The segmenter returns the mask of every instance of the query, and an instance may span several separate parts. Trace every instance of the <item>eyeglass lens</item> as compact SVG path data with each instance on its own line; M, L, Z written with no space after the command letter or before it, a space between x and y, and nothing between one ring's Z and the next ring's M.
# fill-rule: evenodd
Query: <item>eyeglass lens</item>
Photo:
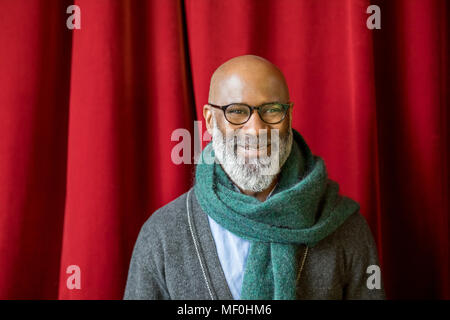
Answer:
M242 124L246 122L250 118L251 114L251 110L249 106L241 104L232 104L226 109L225 116L228 121L234 124ZM262 120L267 123L272 124L278 123L282 120L285 115L286 109L280 104L273 103L275 104L267 104L263 106L259 111Z

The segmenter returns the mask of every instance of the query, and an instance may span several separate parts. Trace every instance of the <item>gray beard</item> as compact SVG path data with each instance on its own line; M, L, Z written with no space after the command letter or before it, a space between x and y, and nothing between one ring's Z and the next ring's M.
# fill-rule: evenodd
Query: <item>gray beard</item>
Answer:
M293 137L292 129L289 128L288 133L278 138L278 131L271 130L271 135L270 140L264 132L260 131L259 136L241 134L239 129L231 133L226 133L224 138L222 133L218 128L215 117L213 117L212 144L215 155L215 160L219 163L230 178L237 186L243 190L255 192L260 192L267 189L277 176L288 157L292 149ZM246 158L237 154L237 145L246 146L252 148L259 146L266 146L269 141L271 145L271 155L261 154L256 158Z

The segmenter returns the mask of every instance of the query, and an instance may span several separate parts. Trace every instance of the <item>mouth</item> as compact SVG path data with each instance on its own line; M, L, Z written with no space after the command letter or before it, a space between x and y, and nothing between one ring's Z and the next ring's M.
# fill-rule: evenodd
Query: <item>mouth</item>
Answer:
M247 158L253 158L261 156L261 155L268 156L270 152L271 148L271 144L267 144L269 145L237 145L237 149L238 153L243 154Z

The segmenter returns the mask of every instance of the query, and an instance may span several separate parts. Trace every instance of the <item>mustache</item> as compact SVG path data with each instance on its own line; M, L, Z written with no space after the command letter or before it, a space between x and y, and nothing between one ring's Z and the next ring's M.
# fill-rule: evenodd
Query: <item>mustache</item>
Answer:
M224 136L223 140L226 144L242 147L253 149L264 148L268 147L274 143L271 138L266 135L249 135L251 134L237 135L236 134L229 136Z

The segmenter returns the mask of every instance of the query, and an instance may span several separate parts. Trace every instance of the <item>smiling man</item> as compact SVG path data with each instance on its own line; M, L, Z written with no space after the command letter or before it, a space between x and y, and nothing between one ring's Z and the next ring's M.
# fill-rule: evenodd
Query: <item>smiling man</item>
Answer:
M339 194L337 183L328 179L324 162L321 158L313 155L301 135L291 127L293 107L284 76L276 66L261 57L246 55L233 58L222 65L212 74L208 104L204 105L203 113L212 141L202 152L201 162L196 166L195 186L185 194L155 212L142 227L133 251L124 298L129 299L381 299L385 297L378 265L377 250L369 228L356 202Z

